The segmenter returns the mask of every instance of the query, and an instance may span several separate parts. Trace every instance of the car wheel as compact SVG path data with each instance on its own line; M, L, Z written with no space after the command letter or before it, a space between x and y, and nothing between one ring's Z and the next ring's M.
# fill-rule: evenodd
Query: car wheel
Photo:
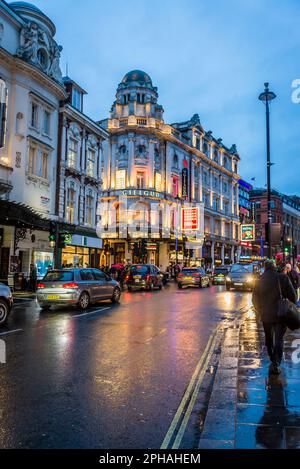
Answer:
M119 303L121 294L121 290L119 288L115 288L113 292L113 297L112 295L111 301L114 303Z
M80 297L78 304L78 307L82 310L83 310L87 309L90 303L90 298L87 292L83 292Z
M40 307L42 311L46 311L50 310L51 306L52 305L40 305Z
M206 287L209 288L210 288L210 281L208 281Z
M9 309L7 304L4 300L0 300L0 325L4 325L6 322L8 317Z
M178 288L181 289L182 289L182 284L180 283L178 283Z
M159 290L162 290L162 284L159 285Z
M199 286L199 288L203 288L203 283L202 279L200 279Z

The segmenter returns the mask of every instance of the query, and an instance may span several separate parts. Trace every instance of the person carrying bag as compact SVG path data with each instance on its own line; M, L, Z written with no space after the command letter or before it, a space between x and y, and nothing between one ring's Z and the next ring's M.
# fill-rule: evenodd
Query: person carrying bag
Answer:
M280 321L281 321L291 330L295 330L300 328L300 311L296 304L283 296L279 278L278 279L278 286L280 298L278 304L278 310L277 314Z
M296 323L294 316L295 312L291 313L292 307L297 300L295 291L287 275L278 273L272 261L266 261L264 267L264 273L256 282L253 292L252 302L255 309L260 315L263 325L265 336L267 350L271 361L270 368L271 373L277 374L281 373L280 366L283 354L284 335L288 326L294 327Z

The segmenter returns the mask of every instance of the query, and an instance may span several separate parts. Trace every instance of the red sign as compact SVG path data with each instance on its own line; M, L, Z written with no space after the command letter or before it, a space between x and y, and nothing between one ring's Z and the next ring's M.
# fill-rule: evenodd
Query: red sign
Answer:
M248 242L241 241L240 244L242 246L250 248L252 247L252 243Z
M182 230L199 230L199 211L198 207L191 207L187 208L182 208Z

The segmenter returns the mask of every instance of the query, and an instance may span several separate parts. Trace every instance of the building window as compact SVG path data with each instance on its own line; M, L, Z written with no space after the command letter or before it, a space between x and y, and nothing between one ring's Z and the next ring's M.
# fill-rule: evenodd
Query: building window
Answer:
M214 162L218 163L219 161L219 156L218 151L216 148L214 151Z
M177 197L178 195L179 189L178 191L179 187L179 181L178 177L173 177L172 180L172 195L173 197Z
M94 197L92 189L91 191L90 189L86 197L86 223L91 226L94 225Z
M138 93L137 96L137 102L140 103L145 103L145 95L141 93Z
M116 171L116 189L120 190L121 189L125 189L126 185L126 171L125 169L121 169Z
M200 138L196 137L196 140L195 145L196 149L200 150Z
M35 128L36 130L38 127L38 105L34 103L32 103L31 106L31 127Z
M137 188L140 189L144 189L145 187L145 173L140 171L138 171L137 174Z
M74 88L72 90L72 106L80 111L81 111L82 105L82 95L79 91L78 89Z
M43 131L46 135L50 135L50 112L46 110L44 110L43 125Z
M0 79L0 148L4 147L5 143L6 131L6 126L7 106L7 89L6 84L4 80Z
M77 163L78 145L78 141L73 138L71 138L69 139L68 158L68 163L67 161L68 166L72 168L76 168L77 167Z
M91 149L88 149L87 152L87 166L86 171L88 176L93 177L95 177L95 158L96 154L95 150Z
M155 187L156 191L160 192L162 189L162 180L161 175L160 173L156 173L155 176Z
M226 156L224 156L223 159L223 165L226 169L228 165L228 161Z
M36 175L37 173L37 151L36 147L34 147L30 146L29 151L28 170L29 173L33 175Z
M178 155L175 153L174 152L173 163L174 168L178 169Z
M66 217L68 222L71 223L75 223L75 219L76 201L76 191L74 182L71 182L68 188L67 189L66 212Z
M42 155L41 175L44 179L48 179L48 160L49 154L47 152L43 152Z

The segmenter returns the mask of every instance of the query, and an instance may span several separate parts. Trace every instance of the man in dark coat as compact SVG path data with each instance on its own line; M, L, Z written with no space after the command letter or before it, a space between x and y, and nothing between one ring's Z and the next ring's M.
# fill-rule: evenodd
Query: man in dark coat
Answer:
M293 287L287 275L278 273L274 264L270 261L265 261L265 270L263 274L257 281L253 293L252 301L255 309L260 315L263 324L265 335L267 349L271 362L270 371L276 374L280 374L280 365L283 353L283 339L287 328L285 324L277 318L278 304L280 298L279 281L283 298L288 298L291 302L296 303L297 298Z

